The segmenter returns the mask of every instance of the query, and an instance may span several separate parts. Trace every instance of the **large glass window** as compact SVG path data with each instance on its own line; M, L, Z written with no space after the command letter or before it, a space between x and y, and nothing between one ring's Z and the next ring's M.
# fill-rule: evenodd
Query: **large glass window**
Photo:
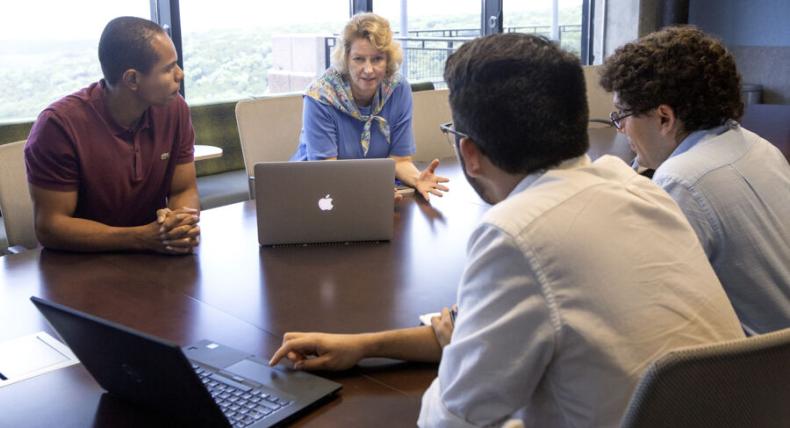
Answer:
M583 4L583 0L534 0L530 1L516 0L503 0L503 26L505 32L520 32L541 34L551 39L559 41L562 47L579 55L581 54Z
M180 2L186 99L191 105L234 100L271 93L300 91L325 69L325 37L340 31L349 18L349 0L290 0L286 1L224 0L220 3L188 1Z
M150 0L111 2L100 0L81 0L77 6L74 2L58 0L4 2L2 8L3 19L0 28L0 123L31 121L50 103L101 78L101 69L98 60L98 43L102 30L108 21L118 16L137 16L150 19Z
M442 0L420 1L396 0L374 0L373 4L374 12L387 18L401 42L404 49L404 63L402 72L411 82L430 81L440 87L443 83L443 68L448 55L465 41L480 35L482 9L480 0ZM405 9L405 17L402 16Z
M210 2L180 1L186 98L192 104L228 101L271 93L300 91L329 65L329 53L349 16L349 0L290 0L286 1L224 0L220 5ZM100 0L81 0L79 9L73 3L56 0L41 0L33 2L14 1L3 6L4 23L0 28L0 122L30 121L49 103L100 78L101 72L96 53L99 35L107 20L122 15L150 17L150 0L111 2ZM374 0L374 11L388 18L404 49L403 72L411 82L430 81L442 87L442 72L447 56L464 42L480 35L481 0ZM518 31L544 34L559 41L567 49L580 54L584 36L582 32L583 0L503 0L504 31Z

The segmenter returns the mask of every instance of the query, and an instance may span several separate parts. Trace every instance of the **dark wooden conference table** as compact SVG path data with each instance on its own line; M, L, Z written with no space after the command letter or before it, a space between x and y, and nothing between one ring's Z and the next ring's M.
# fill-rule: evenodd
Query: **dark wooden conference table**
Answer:
M197 254L186 256L118 253L80 254L38 249L0 258L0 342L44 330L55 334L29 300L30 295L42 297L182 345L208 339L267 358L278 348L285 331L316 331L351 333L417 326L419 314L437 311L454 303L464 263L467 238L488 207L466 182L456 159L444 159L436 173L449 177L451 190L443 198L433 197L430 203L411 195L395 205L393 239L386 243L320 246L259 248L254 203L250 201L201 212L202 239ZM0 388L0 427L111 427L171 426L156 415L107 395L80 364ZM293 421L294 426L414 426L418 416L421 396L436 375L438 365L379 360L367 360L347 372L321 374L344 385L337 397L312 409ZM612 153L629 162L633 155L624 139L617 136L613 128L590 129L590 158Z
M206 338L267 358L277 349L286 331L362 332L416 326L419 314L436 311L453 303L464 263L466 239L487 208L465 181L455 162L439 167L439 173L451 176L451 191L443 198L433 197L430 204L411 195L396 205L394 216L395 237L388 243L262 248L258 246L254 201L204 211L201 216L202 240L196 255L174 257L154 254L79 254L47 250L33 250L0 258L0 342L43 330L55 334L29 300L30 295L42 297L183 345ZM169 425L157 416L106 394L80 364L0 388L0 427L106 427ZM298 426L413 426L418 418L421 395L438 372L435 364L404 363L391 360L369 360L348 372L323 374L344 386L337 396L300 416L293 423Z

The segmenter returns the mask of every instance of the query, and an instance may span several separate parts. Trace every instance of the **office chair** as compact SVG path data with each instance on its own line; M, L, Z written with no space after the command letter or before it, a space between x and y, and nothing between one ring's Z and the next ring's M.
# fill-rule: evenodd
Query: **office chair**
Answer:
M35 232L32 201L28 192L24 159L24 141L0 145L0 210L3 214L7 238L9 247L7 251L13 253L22 251L26 248L35 248L38 244Z
M289 95L269 96L239 101L236 105L235 112L244 163L247 176L253 177L255 163L269 161L288 161L295 151L298 145L302 122L302 94L287 94ZM250 178L250 199L254 198L253 184Z
M447 139L440 130L439 125L452 121L452 117L449 104L449 91L445 89L418 91L412 94L413 102L413 113L412 126L415 139L416 151L412 159L417 162L429 162L435 158L451 158L455 156L453 148L447 143Z
M776 332L717 344L682 349L669 352L651 365L644 374L633 395L621 423L621 428L686 427L702 428L709 427L790 427L790 327Z

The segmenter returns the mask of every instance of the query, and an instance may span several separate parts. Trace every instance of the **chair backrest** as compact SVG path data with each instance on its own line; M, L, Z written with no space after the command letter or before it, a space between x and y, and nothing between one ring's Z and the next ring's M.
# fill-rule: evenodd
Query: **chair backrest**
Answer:
M681 427L790 427L790 328L776 332L717 344L682 349L670 352L655 362L647 369L635 391L621 424L622 428Z
M20 245L27 248L35 248L38 244L35 233L32 201L30 197L27 184L24 157L24 141L0 145L0 210L3 216L9 246L15 246Z
M453 148L446 142L446 138L439 129L440 124L452 121L451 111L449 105L449 91L444 89L413 92L413 119L412 123L416 146L416 152L412 159L421 162L426 162L436 158L454 157Z
M254 163L268 161L288 161L297 148L302 124L302 94L289 94L287 95L269 96L240 101L236 104L235 112L245 168L248 176L252 176L254 172Z
M583 70L585 78L587 99L589 107L589 117L599 119L608 119L609 115L614 109L612 94L605 91L599 84L599 71L601 66L584 66Z

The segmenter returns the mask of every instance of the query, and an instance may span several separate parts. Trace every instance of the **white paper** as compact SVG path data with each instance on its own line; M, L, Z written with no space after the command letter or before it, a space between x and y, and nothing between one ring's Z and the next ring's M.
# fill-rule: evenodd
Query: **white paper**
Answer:
M422 325L431 326L431 320L433 317L437 317L441 318L441 313L439 312L435 312L433 313L429 313L421 315L419 317L420 322Z
M67 346L45 332L40 332L33 334L13 339L0 344L0 387L12 384L47 372L79 363L79 361Z

